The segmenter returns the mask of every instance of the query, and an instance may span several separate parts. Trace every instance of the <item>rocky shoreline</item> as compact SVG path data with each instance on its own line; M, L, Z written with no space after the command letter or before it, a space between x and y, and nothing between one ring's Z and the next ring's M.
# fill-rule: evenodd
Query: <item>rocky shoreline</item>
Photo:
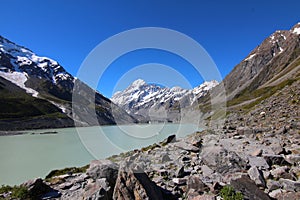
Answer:
M244 199L300 199L300 126L292 126L275 136L271 133L261 134L254 129L242 127L225 127L221 130L208 130L196 133L183 139L177 139L174 135L159 144L152 145L146 148L111 157L106 160L96 160L91 162L85 173L67 173L63 175L54 176L45 180L35 179L23 184L30 191L34 191L33 194L39 194L38 198L69 199L195 199L221 199L220 192L224 186L230 185L237 191L243 194ZM9 198L9 194L2 194L3 197Z

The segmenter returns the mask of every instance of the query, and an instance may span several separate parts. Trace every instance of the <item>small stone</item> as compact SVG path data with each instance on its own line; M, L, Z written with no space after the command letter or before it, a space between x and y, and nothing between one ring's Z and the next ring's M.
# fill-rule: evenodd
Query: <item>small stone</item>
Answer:
M81 189L81 185L80 184L76 184L72 186L69 190L70 191L74 191L79 189L80 187Z
M188 200L215 200L215 195L208 194L204 194L202 195L198 195L191 198L189 196Z
M177 178L181 178L184 177L185 173L184 168L184 166L182 166L178 168L175 174Z
M187 180L186 178L173 178L172 180L175 184L180 185L186 184Z
M59 185L59 187L60 189L65 190L70 188L74 185L70 182L66 182Z
M168 155L168 154L163 154L162 159L163 164L164 163L172 160L170 158Z
M232 139L242 139L244 137L240 135L236 135L232 137L234 138Z
M257 149L251 153L251 157L252 156L254 157L261 156L263 151L261 150L263 149Z
M247 127L239 127L235 130L237 130L237 134L242 135L249 135L253 133L253 130Z
M276 199L277 199L279 195L283 193L281 189L277 189L272 191L269 193L269 195L270 197Z
M213 170L206 165L202 165L204 166L201 166L201 170L204 177L209 177L215 172Z

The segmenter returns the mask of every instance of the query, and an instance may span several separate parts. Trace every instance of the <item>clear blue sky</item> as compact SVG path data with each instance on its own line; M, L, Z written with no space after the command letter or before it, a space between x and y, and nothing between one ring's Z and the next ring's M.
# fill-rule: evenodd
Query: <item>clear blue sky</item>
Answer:
M294 0L281 1L277 0L251 0L247 1L237 0L218 1L214 0L134 0L136 1L71 0L0 0L1 16L0 34L14 42L27 47L39 55L46 56L56 60L69 72L75 76L81 64L90 51L102 41L115 34L129 29L141 27L162 27L179 31L191 37L202 45L214 60L223 78L231 71L233 67L249 54L251 50L261 43L265 38L278 29L289 29L300 20L300 1ZM188 64L173 55L166 52L148 50L141 52L137 51L124 56L114 62L114 67L107 71L106 75L100 83L98 90L106 96L110 97L115 84L124 73L135 66L151 62L161 63L179 69L182 74L187 75L192 87L202 84L201 78L194 76L192 72L188 70Z

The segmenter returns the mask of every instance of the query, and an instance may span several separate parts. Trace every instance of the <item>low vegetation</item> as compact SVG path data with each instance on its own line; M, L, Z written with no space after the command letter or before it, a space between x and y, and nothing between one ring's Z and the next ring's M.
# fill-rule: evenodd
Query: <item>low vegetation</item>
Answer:
M268 98L273 95L273 94L279 90L283 89L285 86L289 86L290 85L294 82L298 80L296 79L288 79L290 80L286 80L275 86L266 87L260 88L256 90L252 91L249 90L249 88L244 89L238 96L231 100L227 102L228 107L238 105L244 102L255 99L255 100L247 104L241 106L242 109L244 110L248 110L259 103L263 100Z
M58 170L54 170L52 171L45 177L47 181L53 177L62 175L67 174L81 173L85 173L89 166L90 165L85 165L87 166L80 167L76 167L66 168Z
M23 199L24 200L31 199L30 195L26 187L22 186L13 186L2 185L2 187L0 187L0 199ZM5 194L9 194L10 193L9 197L6 198L5 195Z
M244 198L243 199L243 194L240 192L236 192L232 186L224 186L220 192L220 196L224 199L222 200L243 200Z

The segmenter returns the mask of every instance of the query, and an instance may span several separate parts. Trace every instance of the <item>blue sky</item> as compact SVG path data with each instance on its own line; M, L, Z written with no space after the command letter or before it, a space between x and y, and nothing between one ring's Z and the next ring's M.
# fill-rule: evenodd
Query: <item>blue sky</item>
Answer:
M300 20L300 2L295 0L287 0L283 1L275 0L270 1L256 0L243 1L239 0L218 1L214 0L135 0L129 1L79 0L1 0L1 13L2 19L0 29L0 34L14 42L27 47L39 55L49 57L56 60L69 72L75 76L85 58L99 43L116 34L129 29L144 27L162 27L178 31L192 38L204 47L216 64L223 78L244 58L267 37L277 29L289 29ZM117 83L124 74L134 67L148 63L160 63L175 69L187 79L193 88L203 82L203 77L199 76L188 62L169 52L148 49L132 52L122 56L113 62L102 76L97 89L106 96L110 97ZM174 79L168 86L182 85ZM144 78L133 75L127 79L128 83L135 78ZM117 89L127 87L126 82ZM166 73L165 78L173 79ZM151 77L146 81L151 82ZM161 74L158 69L157 74Z

